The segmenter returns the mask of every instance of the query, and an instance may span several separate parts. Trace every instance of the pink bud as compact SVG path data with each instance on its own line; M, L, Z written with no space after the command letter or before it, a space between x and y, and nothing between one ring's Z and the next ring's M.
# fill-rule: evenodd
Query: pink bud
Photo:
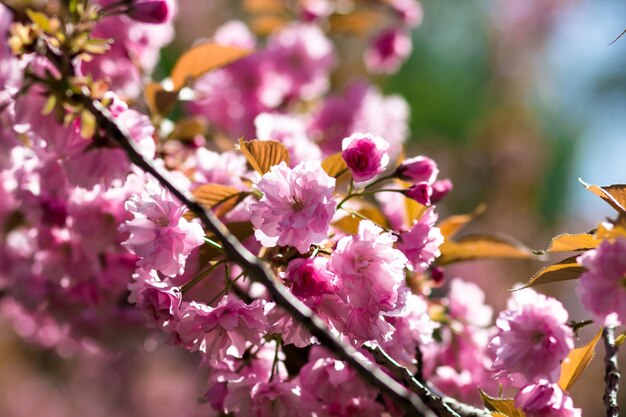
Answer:
M356 182L364 182L369 180L384 171L388 163L389 159L388 151L389 147L389 143L381 137L371 135L371 134L356 133L344 139L342 143L342 147L343 151L342 156L351 172Z
M174 5L172 0L132 0L129 5L128 11L127 12L128 16L137 21L153 24L160 24L167 23L172 17L174 13Z
M421 182L412 186L406 190L406 196L413 199L419 203L425 206L431 206L431 199L433 192L433 190L430 184L426 182Z
M452 182L448 179L442 179L444 180L439 180L435 182L432 186L432 193L431 200L432 204L436 204L440 201L452 190L453 186Z
M432 266L430 270L431 279L433 283L437 286L440 286L443 282L445 277L443 268L438 266Z
M396 169L396 174L399 178L417 183L420 182L425 182L432 184L435 180L439 172L435 161L425 156L418 156L404 160L400 166Z

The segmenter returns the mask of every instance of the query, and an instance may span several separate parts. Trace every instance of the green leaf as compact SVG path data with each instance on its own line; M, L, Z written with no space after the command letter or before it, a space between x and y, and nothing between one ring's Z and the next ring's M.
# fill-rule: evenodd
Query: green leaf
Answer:
M567 258L555 264L542 268L522 287L520 289L526 288L542 284L568 280L578 279L585 269L576 262L577 255L572 257Z
M522 411L516 408L514 399L501 399L492 397L488 395L483 391L479 390L484 405L488 410L492 412L492 415L498 415L494 413L499 413L507 417L525 417L525 413Z
M479 234L474 235L468 235L456 240L446 240L440 247L441 255L436 261L438 265L444 265L462 261L478 259L501 258L524 259L531 259L537 257L530 249L520 242L506 236Z
M589 343L582 347L574 349L569 353L567 357L561 364L561 373L558 384L563 390L567 391L572 387L583 371L589 364L595 355L595 348L602 334L602 329L601 329Z
M252 168L262 175L269 171L271 167L284 162L288 165L290 160L288 149L282 143L275 141L259 141L261 140L245 141L240 138L238 145L239 150L241 151Z
M578 251L586 251L594 248L599 245L600 241L595 238L594 235L588 233L570 234L564 233L553 238L546 252L555 252Z
M578 179L585 187L589 191L601 198L621 214L626 214L626 184L615 184L607 186L600 186L587 184L582 179Z
M172 82L175 90L180 90L187 82L196 78L210 71L224 66L253 52L252 50L231 46L222 45L211 42L206 42L197 45L191 48L182 55L176 63L171 73Z

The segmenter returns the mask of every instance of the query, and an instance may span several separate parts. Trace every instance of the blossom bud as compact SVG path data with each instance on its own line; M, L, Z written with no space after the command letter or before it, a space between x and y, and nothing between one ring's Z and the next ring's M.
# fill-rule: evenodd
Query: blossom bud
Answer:
M435 180L439 172L435 161L425 156L417 156L412 158L404 160L401 165L397 169L395 175L402 179L411 181L416 183L421 182L425 182L432 184Z
M342 156L351 172L356 182L364 182L369 180L384 171L388 163L389 159L388 151L389 147L389 143L381 137L371 135L371 134L356 133L344 139L342 143L342 147L343 151Z
M453 186L452 182L448 179L442 179L444 180L439 180L432 184L432 188L431 203L436 204L440 201L452 190Z
M129 3L129 7L127 12L128 16L134 20L145 23L156 24L160 24L167 23L172 17L174 13L174 5L172 0L133 0Z
M429 183L425 182L420 182L409 187L405 192L406 196L413 199L419 203L425 206L430 206L433 193L433 189Z

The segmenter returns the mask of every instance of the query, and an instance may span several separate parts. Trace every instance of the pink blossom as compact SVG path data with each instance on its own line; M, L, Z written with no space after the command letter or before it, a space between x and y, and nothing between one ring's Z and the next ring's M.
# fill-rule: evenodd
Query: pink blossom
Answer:
M541 380L536 383L525 387L519 392L515 398L515 405L523 411L527 417L582 417L581 409L575 408L571 397L565 392L555 383L551 383L546 380Z
M396 175L402 179L414 182L415 183L420 183L425 182L429 184L433 184L439 174L439 170L435 161L425 156L417 156L415 157L404 160L396 170Z
M337 277L328 270L328 259L320 257L316 257L312 259L308 258L304 259L300 258L295 259L290 262L286 271L284 279L294 295L303 298L318 297L331 292L336 285Z
M400 17L403 23L410 27L415 27L421 24L423 17L423 12L421 4L415 0L390 0L389 4Z
M306 124L302 118L292 115L273 113L261 113L255 118L254 122L256 129L256 137L260 140L274 140L283 143L288 149L290 156L290 165L294 166L303 161L318 160L322 159L322 153L318 145L311 141L307 135L306 130Z
M321 243L327 237L329 225L336 208L337 203L334 199L335 179L328 176L321 166L319 161L302 162L292 169L288 167L284 162L270 169L257 184L258 189L263 193L263 197L257 202L251 204L251 221L255 228L255 236L262 245L267 247L282 246L293 246L301 253L307 253L311 244Z
M174 0L131 0L129 6L129 8L127 12L128 16L135 20L145 23L156 24L161 24L166 23L171 20L175 12L175 4Z
M328 17L334 11L335 5L331 1L327 0L304 0L300 2L301 12L301 18L306 22L312 22L324 18Z
M359 308L365 308L372 311L390 311L401 307L400 289L404 286L404 268L408 260L401 251L393 248L396 237L390 233L385 232L368 219L360 222L357 235L343 237L337 244L336 249L331 256L331 263L334 270L342 280L343 290L352 306Z
M619 237L612 241L605 240L595 249L587 252L577 258L578 263L588 270L580 276L576 290L584 307L593 313L594 319L604 325L618 325L626 323L626 289L624 285L624 279L626 275L626 238Z
M364 182L373 178L385 170L389 161L389 156L387 152L389 147L389 143L379 136L374 136L370 134L354 133L349 137L345 138L342 143L342 156L353 176L355 182Z
M196 152L193 158L196 162L195 167L195 172L193 178L196 183L201 184L213 183L231 186L243 189L242 177L245 177L248 171L246 159L240 152L230 151L219 153L211 151L201 146Z
M572 329L566 323L569 315L558 300L538 294L514 309L503 311L495 322L500 332L492 339L489 348L496 357L492 367L498 377L515 377L519 375L529 383L544 378L553 382L557 382L560 372L560 364L574 346Z
M128 240L122 244L133 253L140 257L139 266L156 269L168 276L174 276L183 273L186 259L191 251L203 243L204 233L201 226L197 223L188 221L182 217L185 209L167 190L163 189L156 183L148 183L144 192L140 195L133 196L126 204L126 209L134 215L134 219L128 221L120 226L120 231L130 233Z
M180 290L176 287L171 287L164 283L153 283L146 285L144 289L140 291L137 297L137 304L140 309L144 311L146 317L161 326L166 322L174 318L178 317L182 296Z
M386 29L377 35L371 42L365 54L365 62L369 71L376 73L382 73L391 74L395 73L410 55L412 50L412 45L410 37L406 30L393 27Z
M253 49L256 43L256 39L246 24L238 20L231 20L218 27L214 35L215 42L219 44L238 47L248 49Z
M415 221L413 227L408 231L401 233L397 247L404 253L415 271L424 271L441 253L438 247L443 243L444 239L439 228L434 226L438 217L432 206L424 213L418 221Z
M491 324L493 313L493 309L489 306L485 304L485 295L481 288L473 283L464 281L458 278L454 278L450 284L450 289L448 297L448 303L449 313L452 318L477 327L485 327Z
M297 23L288 26L269 38L267 49L272 55L272 61L275 66L274 70L286 81L288 86L289 96L306 100L311 100L326 92L329 86L329 74L335 61L333 45L318 26L313 24Z

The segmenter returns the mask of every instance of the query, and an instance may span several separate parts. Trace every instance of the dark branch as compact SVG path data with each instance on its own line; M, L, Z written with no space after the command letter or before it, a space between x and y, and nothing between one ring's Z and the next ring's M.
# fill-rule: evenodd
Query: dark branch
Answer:
M605 381L605 392L603 397L605 405L607 417L619 417L619 406L617 400L618 386L619 388L620 372L618 367L617 354L617 348L615 344L615 327L605 327L602 334L605 348L605 373L604 377Z
M392 358L378 345L371 343L365 343L362 347L373 355L377 363L384 366L391 371L393 375L404 383L409 389L417 394L420 398L437 416L456 417L489 417L491 414L487 411L464 404L450 398L444 398L436 394L423 383L414 377L408 369L400 364Z
M201 220L207 229L216 236L221 243L228 259L239 264L248 273L250 278L264 285L276 303L288 312L294 319L300 323L324 346L338 357L354 368L363 379L387 395L407 412L408 416L417 416L427 414L429 409L420 401L418 397L386 374L375 365L358 357L355 350L333 336L323 322L306 306L297 299L281 284L276 281L271 271L264 265L235 238L213 212L206 210L194 199L167 179L167 172L142 156L128 132L113 119L107 109L99 102L84 95L77 97L96 118L99 126L107 132L121 147L125 151L131 162L153 176L163 187L167 189ZM457 414L445 414L452 417Z

